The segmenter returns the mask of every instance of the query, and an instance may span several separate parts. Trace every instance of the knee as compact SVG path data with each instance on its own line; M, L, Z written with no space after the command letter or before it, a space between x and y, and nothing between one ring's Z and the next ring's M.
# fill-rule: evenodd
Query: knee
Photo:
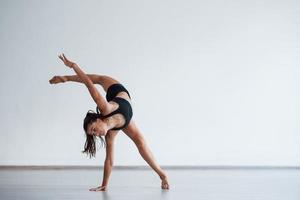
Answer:
M134 141L138 149L144 149L146 145L145 140L143 138L139 138Z

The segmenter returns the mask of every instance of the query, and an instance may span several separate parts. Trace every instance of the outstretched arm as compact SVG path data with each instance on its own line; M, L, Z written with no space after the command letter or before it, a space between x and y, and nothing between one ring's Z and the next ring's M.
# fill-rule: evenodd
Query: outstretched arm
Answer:
M93 99L99 108L101 112L105 112L108 108L108 104L105 99L101 96L97 89L94 85L90 78L83 72L77 64L67 59L64 54L63 54L58 57L64 62L64 64L67 66L71 68L75 71L78 76L86 86L88 89Z

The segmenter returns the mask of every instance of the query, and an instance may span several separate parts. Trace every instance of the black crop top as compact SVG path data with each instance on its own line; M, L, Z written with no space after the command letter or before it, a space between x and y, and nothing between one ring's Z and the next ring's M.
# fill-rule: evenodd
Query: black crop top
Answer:
M131 104L125 99L120 97L115 97L119 94L118 93L123 91L127 93L130 98L130 95L126 88L122 85L118 83L119 84L113 84L107 89L106 98L108 102L111 101L113 101L120 105L119 106L116 110L110 113L105 116L101 115L100 119L104 119L116 114L121 114L124 116L125 120L125 122L123 126L114 128L109 130L120 130L124 128L129 124L131 119L133 115ZM99 114L98 110L99 110L97 106L97 111Z
M120 105L119 106L116 110L110 113L105 116L102 116L101 114L101 119L104 119L116 114L122 114L124 116L125 120L125 122L123 126L114 128L110 130L120 130L124 128L129 124L131 119L133 115L132 108L130 104L127 100L124 99L119 97L115 97L115 98L110 101L113 101Z

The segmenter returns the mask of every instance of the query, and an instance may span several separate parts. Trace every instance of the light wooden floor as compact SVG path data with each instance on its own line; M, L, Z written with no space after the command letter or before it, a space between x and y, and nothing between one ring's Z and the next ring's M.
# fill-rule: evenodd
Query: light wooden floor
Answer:
M300 200L300 170L292 169L261 169L257 170L251 169L209 169L165 170L168 174L171 187L169 191L164 191L160 189L160 179L150 170L136 170L114 169L112 173L108 190L104 192L94 192L88 191L89 188L97 186L101 181L102 175L102 169L94 170L75 169L69 170L40 170L0 169L0 200L45 200L84 199L111 200L152 200L158 199L179 200L251 200Z

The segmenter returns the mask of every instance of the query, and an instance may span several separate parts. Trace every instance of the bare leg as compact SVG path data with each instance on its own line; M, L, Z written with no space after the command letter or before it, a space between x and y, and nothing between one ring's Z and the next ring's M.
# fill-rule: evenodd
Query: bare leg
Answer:
M113 84L118 83L120 82L109 76L104 75L92 74L87 74L87 75L91 80L94 84L100 84L107 93L107 91L108 87ZM68 80L66 81L71 81L76 82L83 83L80 78L76 75L65 75L64 77Z
M133 121L131 121L129 125L124 130L123 128L124 133L128 135L133 141L136 145L138 149L140 154L143 158L149 165L159 176L162 181L162 186L161 184L162 189L169 189L169 186L166 173L164 172L156 162L153 155L150 150L143 136Z
M108 87L113 84L118 83L120 82L115 79L109 76L103 75L99 75L98 84L100 84L103 88L105 91L106 93L107 91Z

